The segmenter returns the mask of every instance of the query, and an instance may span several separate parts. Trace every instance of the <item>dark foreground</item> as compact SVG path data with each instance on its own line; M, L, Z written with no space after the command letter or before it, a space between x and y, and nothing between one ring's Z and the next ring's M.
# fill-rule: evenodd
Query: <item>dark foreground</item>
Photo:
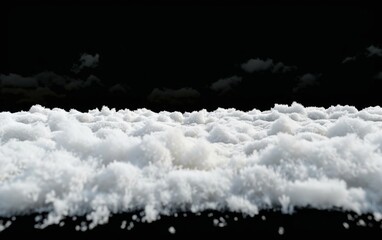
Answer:
M210 236L219 237L266 237L272 239L291 239L297 237L310 237L314 236L329 237L337 236L344 237L361 237L361 238L382 236L382 222L374 220L373 215L358 215L352 212L330 211L304 209L296 211L293 215L283 214L278 211L263 211L258 215L251 217L236 213L206 212L200 214L184 213L178 213L177 217L166 217L162 216L160 220L150 223L143 223L139 220L132 220L134 214L119 214L110 218L108 224L96 226L93 230L81 231L81 223L86 222L86 218L67 219L62 227L56 225L50 226L42 230L34 228L35 222L35 215L17 217L10 227L0 233L0 239L13 239L20 236L26 236L32 239L47 239L57 237L74 237L84 239L97 239L104 236L114 239L134 239L144 237L154 237L163 236L167 238L202 237ZM7 219L1 219L4 224ZM170 233L170 228L176 232ZM139 212L134 215L139 216Z

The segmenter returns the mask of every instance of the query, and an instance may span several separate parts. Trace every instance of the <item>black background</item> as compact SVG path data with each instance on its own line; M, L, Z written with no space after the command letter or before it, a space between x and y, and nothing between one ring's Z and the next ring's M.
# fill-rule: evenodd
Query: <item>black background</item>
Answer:
M327 106L339 104L350 104L360 108L382 104L382 97L379 93L382 79L375 79L375 75L382 71L382 57L375 56L367 57L366 48L372 45L378 47L382 46L381 16L378 5L370 1L227 1L111 1L6 1L1 3L1 74L6 75L13 73L27 78L49 70L60 76L84 80L92 74L101 80L102 84L74 91L50 89L60 94L61 98L40 96L38 91L24 101L25 94L15 94L16 89L0 86L0 110L28 110L33 103L49 107L75 108L81 111L104 106L134 109L144 107L154 110L196 110L204 108L211 110L221 107L232 107L243 110L258 109L268 109L276 103L289 104L296 101L305 105ZM273 73L269 71L247 73L239 66L252 58L269 59L297 68L287 73ZM192 88L200 93L196 98L184 99L180 96L153 101L148 98L155 87L162 90L169 89ZM242 77L242 81L227 94L218 94L209 88L213 82L235 75ZM70 70L83 53L100 55L98 67L85 69L77 74ZM316 84L294 91L301 77L308 72L318 77ZM122 93L111 93L108 89L116 84L120 84L127 90ZM345 64L341 63L346 57L356 56L356 60ZM25 89L31 92L36 89Z

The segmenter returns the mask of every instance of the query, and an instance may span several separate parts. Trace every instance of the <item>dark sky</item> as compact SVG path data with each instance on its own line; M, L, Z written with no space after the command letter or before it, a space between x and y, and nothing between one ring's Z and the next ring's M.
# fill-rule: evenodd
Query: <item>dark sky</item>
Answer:
M359 107L382 105L382 95L378 93L382 86L382 32L380 26L382 19L378 6L369 1L259 1L250 3L238 1L71 1L3 1L1 19L0 110L28 110L33 103L51 107L73 108L85 110L106 105L111 107L132 109L144 107L156 110L195 110L204 108L211 110L221 107L233 107L244 110L256 108L267 109L278 103L291 104L294 100L305 105L327 106L339 104L350 104Z

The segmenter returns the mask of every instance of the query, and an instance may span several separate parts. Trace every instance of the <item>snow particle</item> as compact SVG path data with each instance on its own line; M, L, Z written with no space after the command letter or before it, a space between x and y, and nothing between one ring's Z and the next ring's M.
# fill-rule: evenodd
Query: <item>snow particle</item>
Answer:
M284 229L281 225L278 229L278 233L279 235L283 235L284 233Z
M349 229L349 224L347 222L343 222L343 226L345 229Z
M170 234L175 234L176 233L176 229L172 226L171 227L170 226L168 230Z

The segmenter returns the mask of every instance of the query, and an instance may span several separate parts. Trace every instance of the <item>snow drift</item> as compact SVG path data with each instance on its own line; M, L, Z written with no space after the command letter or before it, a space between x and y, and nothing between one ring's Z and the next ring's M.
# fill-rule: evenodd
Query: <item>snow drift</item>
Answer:
M105 223L113 213L143 211L143 221L154 221L161 215L171 215L178 211L198 212L205 210L232 211L255 215L262 209L280 209L285 213L292 213L295 207L311 207L319 209L340 209L354 211L358 213L373 213L379 217L382 210L382 107L372 107L360 110L350 106L334 106L329 108L305 107L294 102L291 106L277 104L269 111L254 110L246 112L230 109L218 109L212 112L204 110L184 113L163 111L158 113L145 109L116 111L105 107L83 113L75 110L49 109L36 105L27 112L0 112L0 218L36 213L50 213L39 222L41 227L59 223L67 216L85 216L90 222L90 228Z

